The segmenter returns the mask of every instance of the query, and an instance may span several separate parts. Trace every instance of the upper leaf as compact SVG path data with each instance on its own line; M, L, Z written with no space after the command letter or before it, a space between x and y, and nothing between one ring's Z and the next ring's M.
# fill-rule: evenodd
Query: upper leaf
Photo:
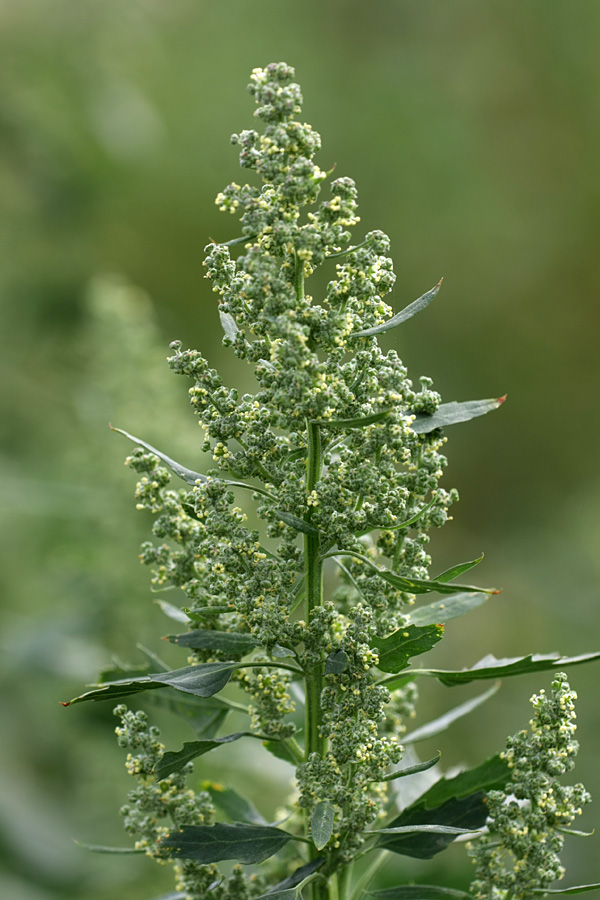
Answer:
M443 638L444 626L439 624L428 625L421 628L413 625L400 629L385 638L373 638L370 647L377 650L379 660L377 666L382 672L397 673L406 667L410 658L428 651Z
M435 429L466 421L487 413L501 406L506 399L506 395L499 398L494 398L475 401L457 402L452 402L441 404L437 411L432 414L418 413L411 426L416 433L427 433Z
M433 603L409 611L409 620L411 624L422 626L435 623L445 623L454 618L461 616L483 604L489 599L490 593L481 591L472 591L464 593L457 593L448 598L444 598Z
M166 751L154 768L154 775L158 781L166 778L173 773L179 771L192 760L224 744L236 741L245 736L255 736L248 732L238 732L216 739L210 739L184 743L180 751Z
M542 671L574 665L600 659L600 652L595 652L572 657L566 657L559 654L537 655L531 654L524 657L497 659L490 653L470 668L455 671L449 670L415 670L413 674L425 675L434 677L443 683L450 686L466 683L476 680L494 678L499 678Z
M161 846L168 851L170 856L177 858L192 859L204 865L225 860L237 860L242 863L260 863L277 852L294 837L281 829L270 826L243 824L236 823L232 824L218 823L212 826L185 826L181 831L171 833L160 840Z
M251 802L234 790L215 783L210 784L202 783L202 789L207 791L210 795L215 806L231 820L239 823L266 824L265 820L259 812L254 807Z
M403 736L402 740L403 744L415 743L438 735L446 730L452 724L459 719L467 715L485 702L498 691L501 682L498 682L482 694L463 703L441 716L416 729L408 734Z
M321 850L326 846L330 839L333 831L334 815L335 812L333 804L328 800L324 800L317 803L313 811L311 818L311 831L314 844L317 849Z
M167 640L180 646L196 649L210 649L242 656L259 646L259 642L252 635L243 633L214 631L208 630L195 630L182 634L165 636Z
M439 283L430 290L414 301L390 319L379 325L353 333L352 337L366 337L378 334L383 333L407 320L428 306L437 294L441 286L443 278Z

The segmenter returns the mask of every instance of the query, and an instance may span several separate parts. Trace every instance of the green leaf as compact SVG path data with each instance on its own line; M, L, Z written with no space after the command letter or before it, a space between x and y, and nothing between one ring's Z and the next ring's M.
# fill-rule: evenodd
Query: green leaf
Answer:
M171 892L171 893L163 895L159 898L155 898L155 900L186 900L186 894L179 892Z
M479 830L475 829L435 824L412 825L384 828L367 832L368 834L389 835L436 834L449 835L457 836Z
M307 521L288 512L277 509L273 511L276 516L287 525L302 533L313 536L319 536L319 531Z
M260 644L251 634L205 630L195 630L183 634L175 635L168 635L165 639L182 647L197 649L207 649L230 653L236 656L244 656Z
M428 651L443 638L444 625L434 624L422 627L412 625L398 630L385 638L374 638L371 642L371 648L377 651L379 659L377 666L383 672L396 673L405 668L410 658Z
M168 672L157 673L135 679L114 681L61 704L66 706L85 701L115 700L136 693L168 686L177 690L203 697L210 697L223 688L239 664L232 662L219 662L186 667Z
M446 597L431 604L409 611L410 623L421 626L436 623L444 623L467 613L489 600L490 593L479 591L455 594L450 597Z
M163 600L156 600L155 603L160 607L164 614L173 620L183 624L188 624L191 620L184 611L177 607Z
M427 307L437 294L441 286L443 278L439 283L430 290L414 301L390 319L383 323L354 333L351 337L366 337L383 333L409 319Z
M391 829L406 828L405 832L385 833L380 835L376 846L398 854L421 859L429 859L445 849L460 834L466 832L459 830L473 831L482 827L485 823L488 813L487 807L484 801L485 795L482 791L465 798L452 798L438 807L430 809L415 805L408 808L389 825ZM446 826L450 831L435 831L428 829L421 833L415 833L414 829L415 825L434 826Z
M449 582L460 575L468 571L480 563L483 559L483 553L479 558L462 564L458 564L444 571L434 579L438 582Z
M181 465L151 445L121 429L110 425L111 430L118 432L134 443L144 448L155 455L167 465L177 475L188 484L195 485L198 481L203 482L207 482L207 477L200 473L195 472Z
M258 737L249 732L238 732L216 739L203 740L191 742L185 742L180 751L166 751L153 770L155 776L158 781L166 778L173 773L179 771L190 761L224 744L230 743L246 736Z
M487 589L464 585L448 584L434 580L416 579L398 575L383 567L379 567L367 557L355 551L341 549L323 554L322 558L341 556L351 557L360 561L367 566L388 583L402 591L416 594L434 592L452 594L464 591L476 591L491 594L499 592L495 589Z
M266 741L263 741L263 745L267 751L277 758L296 766L297 765L297 761L294 755L288 747L283 741L275 740L270 740Z
M255 900L296 900L298 893L296 889L287 889L280 891L275 891L261 895Z
M76 845L92 852L106 854L141 854L147 852L143 849L140 849L129 847L124 848L93 844L81 841L75 839L74 842Z
M542 895L549 894L557 895L560 894L577 894L600 889L600 883L591 883L591 884L575 886L561 889L533 889L533 893Z
M380 780L380 782L387 782L428 770L437 764L441 757L441 753L439 751L435 757L427 761L423 762L398 770L389 774ZM404 737L402 742L405 742Z
M503 787L509 779L510 771L506 763L497 755L474 768L462 772L450 779L441 778L389 824L391 829L416 825L439 825L476 830L484 826L488 813L485 799L486 791ZM413 835L398 833L381 835L376 846L410 857L426 859L432 857L446 848L456 835L431 832Z
M187 721L195 733L198 739L211 739L218 732L232 709L229 705L216 697L203 698L166 689L167 690L150 694L146 701L159 708L163 708Z
M416 433L428 433L435 429L470 420L500 407L506 399L506 394L502 397L475 401L453 402L442 404L435 413L431 414L418 413L411 426Z
M231 788L226 788L219 784L214 783L210 784L202 783L202 789L207 791L210 795L215 806L231 820L239 823L266 824L263 817L247 799Z
M325 860L321 857L310 861L297 869L289 876L279 883L274 886L273 890L286 890L299 885L310 875L321 867Z
M435 783L411 805L410 809L417 808L433 809L438 807L450 800L467 798L478 792L502 789L510 778L510 770L506 761L501 758L499 753L477 766L463 771L450 778L442 777Z
M160 840L161 847L169 851L168 855L174 858L192 859L204 865L226 860L235 860L247 864L261 862L275 854L294 837L290 834L275 827L258 825L218 823L212 826L186 826L178 832L174 832Z
M311 818L311 832L314 845L320 851L326 846L332 836L335 810L333 804L328 800L324 800L317 803L313 811Z
M154 674L150 676L153 681L173 687L177 690L203 697L210 697L222 689L228 682L233 672L240 664L233 662L215 662L198 665L194 665L171 671L172 672Z
M413 677L420 675L430 676L449 686L467 683L477 680L493 678L500 678L566 667L600 659L600 652L595 652L572 657L562 656L558 654L538 655L529 655L524 657L497 659L491 654L483 658L471 668L459 670L416 670L412 672Z
M239 330L239 329L233 317L229 314L219 309L219 316L222 327L225 334L229 339L234 340Z
M497 683L480 695L465 702L454 708L445 714L416 729L403 737L402 740L403 744L413 744L428 739L445 731L457 720L467 715L485 702L499 690L500 682Z
M374 900L472 900L472 895L468 893L455 889L434 885L401 885L396 887L370 892L368 896Z
M349 664L349 658L347 654L344 650L339 649L331 653L327 658L325 662L324 675L340 674L343 673L347 668Z
M337 419L332 419L312 420L314 424L318 424L323 427L344 428L364 428L377 423L383 420L393 411L391 408L372 413L366 416Z

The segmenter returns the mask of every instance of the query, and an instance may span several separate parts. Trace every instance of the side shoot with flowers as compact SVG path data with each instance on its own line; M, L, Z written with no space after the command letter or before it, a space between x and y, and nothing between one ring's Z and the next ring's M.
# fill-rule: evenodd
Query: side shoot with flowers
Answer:
M439 284L395 315L385 300L395 282L387 235L375 230L353 239L351 231L358 223L356 186L349 177L334 178L312 161L320 146L320 135L299 119L302 97L291 67L281 62L252 72L250 87L263 128L234 135L242 167L255 173L251 184L231 184L216 198L220 208L241 221L241 236L206 247L206 272L218 297L225 344L251 367L257 392L242 394L226 385L201 353L173 342L169 366L190 381L190 401L204 431L203 452L212 455L214 468L201 472L188 469L137 437L120 431L138 446L127 461L138 474L137 507L155 513L154 541L143 544L141 558L152 569L154 587L183 591L183 607L160 604L178 626L168 639L183 650L182 667L172 670L151 653L144 669L115 671L71 702L117 701L118 742L127 752L127 768L137 783L121 813L136 850L175 867L175 900L297 900L438 900L473 896L479 900L529 900L563 876L558 851L589 796L581 785L566 786L558 779L572 767L576 751L573 693L562 670L600 656L599 652L571 658L551 655L497 660L489 655L469 668L438 670L420 660L461 617L497 592L463 583L481 557L436 574L427 550L430 530L444 525L458 494L439 485L445 466L445 428L499 408L504 399L443 403L428 377L413 384L395 350L383 352L377 338L425 308L437 295ZM557 669L550 694L535 695L530 729L511 737L505 751L450 778L439 771L439 758L404 761L405 749L442 731L495 693L498 678ZM284 822L270 823L240 794L202 783L202 755L234 741L257 743L296 769ZM471 895L436 886L402 884L382 892L373 887L376 869L392 856L430 859L461 836L467 836L476 871ZM482 694L416 731L410 731L420 678L451 686L482 680L493 683ZM181 747L165 748L145 712L129 710L121 701L139 695L147 706L163 706L186 718L196 734ZM403 778L418 779L417 799L402 807L395 789ZM330 281L315 298L306 291L309 277L322 265ZM226 726L230 717L242 723L236 732Z

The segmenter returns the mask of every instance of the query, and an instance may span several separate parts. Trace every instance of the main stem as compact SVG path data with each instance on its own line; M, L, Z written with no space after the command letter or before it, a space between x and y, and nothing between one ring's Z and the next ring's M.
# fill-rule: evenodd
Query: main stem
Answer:
M323 662L319 663L305 673L305 760L315 753L323 756L325 748L325 742L320 733L321 713L320 704L323 676ZM309 626L315 610L323 605L323 563L321 556L320 539L318 535L306 534L304 538L305 581L306 601L306 621ZM306 476L306 491L308 496L315 489L321 475L322 467L321 434L319 425L307 420L307 440L308 446ZM304 298L304 280L303 261L296 254L295 263L294 288L299 302ZM310 885L313 900L329 900L329 886L318 879ZM315 859L319 853L311 840L310 849L310 860Z

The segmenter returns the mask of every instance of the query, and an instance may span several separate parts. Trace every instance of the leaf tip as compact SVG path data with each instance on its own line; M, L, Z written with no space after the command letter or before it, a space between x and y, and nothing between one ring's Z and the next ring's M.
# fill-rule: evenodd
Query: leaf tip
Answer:
M493 589L489 592L492 593L490 594L497 595L503 592L502 591L501 589Z
M73 701L69 701L63 702L64 701L59 701L61 706L66 707L70 706Z
M502 396L498 398L497 397L497 402L498 406L500 406L505 402L507 398L507 394L506 394Z

